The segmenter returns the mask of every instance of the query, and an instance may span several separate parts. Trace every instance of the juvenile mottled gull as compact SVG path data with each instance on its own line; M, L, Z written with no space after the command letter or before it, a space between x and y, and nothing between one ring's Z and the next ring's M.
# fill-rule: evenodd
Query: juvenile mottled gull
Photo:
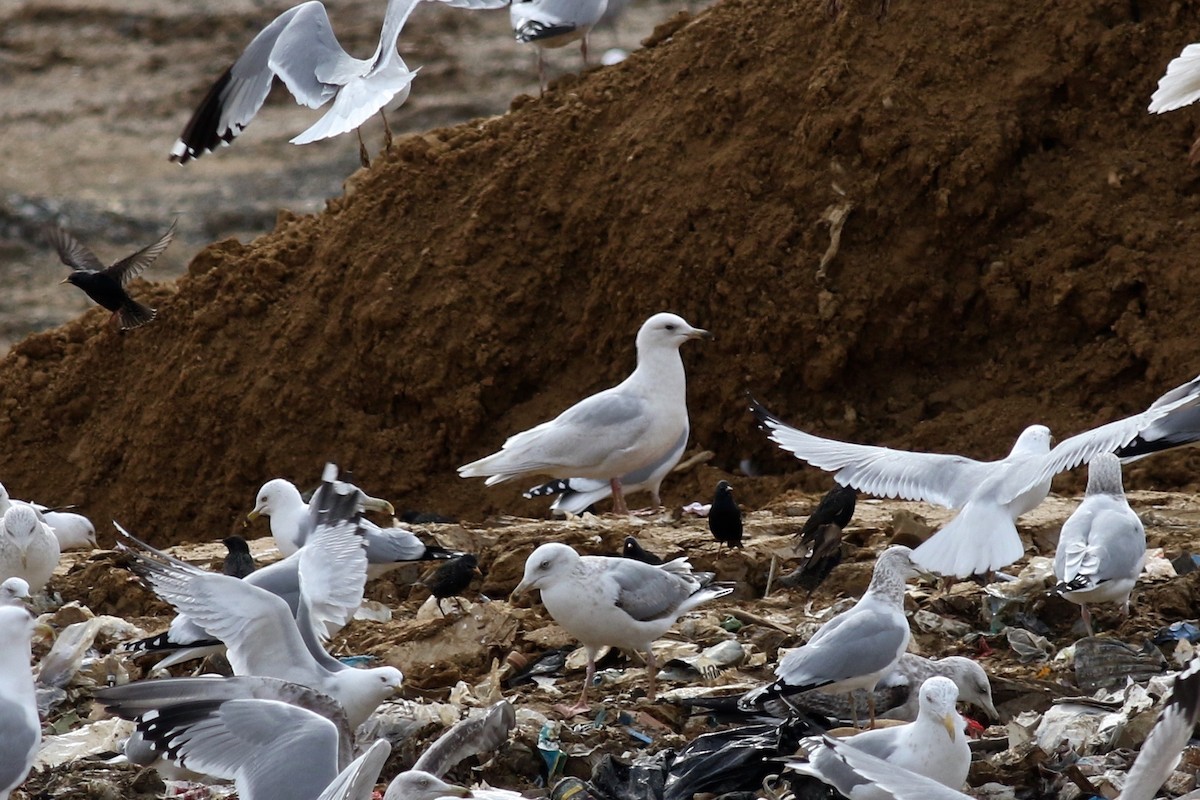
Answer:
M458 468L461 477L487 477L486 486L542 473L557 478L581 477L608 481L612 489L615 513L628 514L622 491L621 476L657 463L677 446L680 436L687 432L686 380L679 348L687 340L712 337L708 332L693 327L677 315L662 312L649 318L637 333L637 368L621 384L586 398L549 421L508 438L499 452Z
M946 677L933 677L925 681L919 689L920 705L917 718L911 723L859 733L845 740L846 744L882 760L893 766L913 771L950 788L961 789L969 771L971 756L965 732L965 722L955 709L958 694L956 685ZM889 796L855 773L821 747L818 741L806 740L815 751L807 764L792 763L795 770L821 779L852 800L885 800Z
M389 785L384 795L384 800L457 800L457 798L475 798L475 800L524 800L524 796L516 792L503 789L484 788L470 789L450 784L429 773L414 769L399 773Z
M907 647L911 633L903 607L906 580L919 573L911 559L912 551L905 546L890 546L878 557L868 589L855 605L822 625L804 646L791 651L781 660L776 669L777 678L773 683L745 694L738 703L743 710L761 709L770 700L817 688L848 693L860 688L871 693L882 676L890 670ZM875 711L873 698L869 701L870 720L874 723Z
M647 663L650 699L654 699L657 665L650 645L671 627L680 616L704 602L731 593L731 588L705 585L691 570L686 560L680 558L658 567L622 557L580 556L569 545L548 543L538 547L527 559L523 579L514 590L513 595L540 588L543 603L553 619L584 645L588 658L583 690L576 705L567 709L568 714L587 710L586 698L595 670L595 658L600 648L607 645L643 653Z
M1173 771L1200 715L1200 660L1195 659L1177 676L1171 696L1128 773L1122 790L1116 800L1151 800ZM809 740L831 757L896 800L970 800L970 796L909 770L888 763L853 746L851 742L827 737L817 740ZM789 766L803 766L803 762L790 762ZM814 757L815 748L810 753L810 760Z
M1021 558L1025 552L1014 521L1041 503L1048 494L1052 478L1061 471L1071 469L1100 453L1112 452L1135 442L1142 433L1152 432L1156 442L1171 441L1175 445L1196 441L1196 434L1173 439L1169 432L1192 428L1200 407L1200 376L1160 397L1146 411L1068 438L1052 449L1049 429L1041 425L1030 426L1021 433L1007 458L983 463L962 456L901 451L822 438L788 426L755 403L752 410L775 443L814 466L834 473L838 482L878 496L924 501L960 510L957 516L914 552L914 560L925 569L944 575L963 577L999 569Z
M26 581L31 592L36 593L43 590L60 559L60 548L57 540L47 525L41 522L35 509L27 504L13 504L0 519L0 580L12 577L19 577Z
M31 638L35 622L27 609L0 605L0 800L8 800L11 791L24 781L29 772L41 741L41 726L38 715L34 682L31 670Z
M1054 570L1058 580L1057 591L1065 598L1079 605L1089 637L1093 632L1088 603L1109 602L1122 604L1125 615L1129 614L1129 599L1145 560L1146 538L1143 523L1130 507L1123 492L1121 465L1116 455L1100 454L1090 461L1086 497L1063 525L1055 554Z
M554 480L529 489L523 496L527 498L558 495L551 506L551 511L579 515L596 503L612 496L610 481L575 477ZM674 447L659 460L642 468L621 476L619 482L626 497L641 491L648 491L651 495L651 507L661 508L660 486L664 478L678 463L685 449L690 430L686 425Z

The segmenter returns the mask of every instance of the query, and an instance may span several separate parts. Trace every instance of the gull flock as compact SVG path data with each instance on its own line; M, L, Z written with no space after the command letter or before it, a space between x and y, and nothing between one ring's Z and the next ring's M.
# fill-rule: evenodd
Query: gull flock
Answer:
M1047 498L1054 475L1087 465L1087 493L1061 530L1053 565L1056 593L1076 605L1089 638L1096 628L1089 605L1117 604L1125 615L1147 559L1145 528L1123 493L1121 464L1200 439L1199 377L1166 392L1143 411L1052 444L1050 429L1034 424L1022 431L1006 457L995 461L837 441L789 425L755 401L749 409L768 439L806 464L831 473L838 487L818 530L846 529L857 493L932 503L958 512L948 524L914 548L895 543L880 553L862 597L809 632L752 687L692 699L682 707L718 711L737 720L728 741L751 741L775 780L769 793L759 775L743 790L775 798L799 794L796 781L817 780L852 798L960 797L973 759L960 700L1000 722L987 672L963 656L930 661L909 652L914 581L934 582L996 575L1026 555L1016 523ZM213 573L155 548L116 525L116 539L126 568L177 612L167 630L124 642L123 658L159 657L156 677L95 688L95 707L133 724L116 758L202 783L231 782L242 799L367 800L382 776L394 744L370 723L406 686L396 666L357 667L331 655L329 642L360 612L368 582L420 562L439 568L425 582L438 602L459 595L480 570L475 554L448 549L400 525L380 526L363 515L395 510L346 481L330 463L310 499L281 477L262 484L248 517L267 516L280 560L258 568L240 537L227 537L227 568ZM682 345L713 336L671 312L647 318L635 334L636 367L625 380L498 444L499 449L458 468L459 476L496 483L547 477L527 497L557 496L551 510L575 517L610 497L615 515L629 517L628 496L644 491L658 508L661 485L680 461L690 435ZM409 69L396 47L417 0L388 0L375 53L359 60L341 48L324 4L311 0L284 11L254 37L239 58L213 83L169 155L183 165L237 138L260 110L276 78L302 106L330 108L292 143L308 143L358 130L365 121L404 101L419 70ZM577 702L554 707L564 721L587 713L602 649L616 648L645 661L644 705L661 703L655 642L697 613L751 587L715 572L695 571L687 555L660 561L629 540L625 556L581 552L561 542L544 542L529 553L511 599L536 592L552 620L585 651L584 676ZM53 574L64 550L96 548L96 528L77 512L11 499L0 486L0 800L22 790L44 741L38 694L47 670L34 659L33 643L47 625L29 610L53 604ZM446 774L468 759L489 757L507 741L519 712L502 700L452 726L414 764L390 777L384 800L523 797L510 789L450 784ZM1200 660L1179 669L1119 797L1151 798L1170 777L1200 715ZM156 312L129 297L124 286L169 246L174 225L158 241L107 267L63 229L47 234L78 285L125 331L152 322ZM543 48L580 41L586 62L589 29L624 4L593 0L443 0L465 8L509 7L516 38ZM1159 114L1200 99L1200 45L1192 45L1170 64L1149 109ZM744 526L729 483L722 482L708 511L717 542L741 547ZM709 785L745 766L733 745L707 765ZM187 675L194 662L222 653L232 674ZM691 783L669 770L664 797L680 796ZM817 695L848 703L832 716L813 710ZM677 758L692 766L704 746L700 735ZM878 698L900 687L904 698L881 710ZM845 721L867 729L837 736L829 730Z

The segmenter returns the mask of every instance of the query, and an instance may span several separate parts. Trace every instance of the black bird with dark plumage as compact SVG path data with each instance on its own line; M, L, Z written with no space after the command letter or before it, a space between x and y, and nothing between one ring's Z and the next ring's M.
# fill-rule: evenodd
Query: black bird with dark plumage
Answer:
M73 270L61 283L70 283L81 289L90 299L113 313L111 320L118 321L121 330L133 329L152 321L157 311L133 300L125 290L128 283L156 260L169 245L174 235L175 227L174 221L167 232L156 242L105 267L91 251L63 229L54 227L48 229L47 238L55 247L62 262Z
M852 519L856 507L857 491L852 487L836 484L826 494L805 523L799 534L802 541L807 543L814 540L819 528L827 524L832 524L844 530Z
M625 558L636 560L652 565L660 565L664 563L662 558L644 549L634 536L627 536L624 541L623 547L621 555Z
M476 557L472 554L464 554L445 562L426 578L422 582L437 600L438 609L445 615L441 603L443 599L454 598L461 611L463 609L456 596L467 589L474 577L480 574Z
M242 536L232 535L221 541L229 551L225 557L222 569L223 574L241 579L255 571L256 565L250 553L246 540Z
M730 547L742 548L743 524L741 511L734 499L732 488L727 481L722 480L717 485L715 495L708 516L708 527L717 541Z

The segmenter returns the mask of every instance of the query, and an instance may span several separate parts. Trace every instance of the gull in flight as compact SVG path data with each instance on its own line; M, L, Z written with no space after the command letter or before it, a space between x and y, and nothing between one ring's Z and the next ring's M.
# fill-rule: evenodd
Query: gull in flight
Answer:
M1050 430L1044 425L1031 425L1022 432L1007 457L986 463L957 455L912 452L826 439L792 428L754 402L751 410L774 443L814 466L833 473L837 482L876 496L924 501L960 510L954 519L914 551L914 561L924 569L944 575L962 577L997 570L1020 559L1025 552L1014 521L1040 504L1048 494L1053 476L1091 460L1096 454L1112 452L1127 459L1200 440L1200 376L1160 397L1147 410L1066 439L1052 448Z

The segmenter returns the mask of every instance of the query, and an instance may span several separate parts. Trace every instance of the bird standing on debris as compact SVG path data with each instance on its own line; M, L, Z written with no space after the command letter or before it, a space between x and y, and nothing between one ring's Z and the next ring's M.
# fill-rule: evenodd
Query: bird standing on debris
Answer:
M458 595L465 591L475 577L481 575L476 556L468 553L445 562L430 574L422 583L428 588L437 602L438 609L445 615L441 603L442 599L453 598L461 611L462 607L458 600Z
M817 531L822 525L833 524L843 531L853 517L856 506L857 492L853 487L835 484L823 497L819 504L806 521L798 535L802 542L809 542L814 540Z
M510 7L510 20L515 37L520 42L534 44L537 48L537 64L540 90L544 92L546 87L544 58L541 49L562 47L576 40L581 41L581 52L585 69L588 64L588 36L592 27L603 17L608 3L604 0L513 0Z
M11 506L0 519L0 580L12 577L19 577L26 581L30 592L35 593L42 591L52 574L59 561L61 553L59 544L49 527L40 521L33 507L25 504Z
M727 481L722 480L717 485L713 501L708 514L708 526L716 541L732 548L742 548L743 524L741 511L734 498L732 488Z
M222 569L223 574L237 578L244 578L255 571L256 566L245 539L240 536L235 535L224 538L222 542L228 551L224 559Z
M867 591L853 607L829 620L801 647L788 653L776 667L777 679L771 684L749 692L739 700L738 707L748 711L764 707L770 700L817 688L830 692L840 691L849 694L859 687L871 693L883 675L890 671L906 648L911 634L903 606L906 580L919 572L911 558L912 551L905 546L893 545L878 557ZM874 697L869 700L870 721L873 727L875 719Z
M631 536L627 536L623 542L622 557L635 560L652 565L660 565L664 562L662 558L644 549L635 537Z
M70 283L81 289L90 299L113 313L111 320L118 321L121 331L137 328L153 320L157 311L134 301L126 291L127 284L153 263L171 243L175 229L174 221L165 234L156 242L105 267L94 254L66 231L58 227L49 228L47 237L55 247L62 262L74 270L60 283Z
M1101 454L1090 461L1086 497L1063 525L1055 555L1055 574L1059 582L1055 590L1065 598L1080 605L1081 615L1089 636L1094 635L1087 603L1105 602L1121 603L1126 617L1129 612L1129 599L1145 560L1146 542L1144 526L1124 496L1120 461L1115 455Z

